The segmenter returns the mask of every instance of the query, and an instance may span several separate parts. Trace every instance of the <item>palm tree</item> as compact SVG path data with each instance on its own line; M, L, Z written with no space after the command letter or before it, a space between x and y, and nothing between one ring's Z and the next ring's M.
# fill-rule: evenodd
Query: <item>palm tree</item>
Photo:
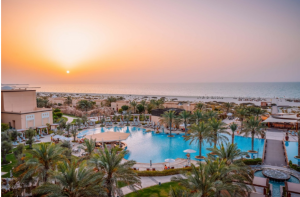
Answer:
M201 121L199 120L204 120L204 114L198 109L194 111L193 116L196 120L196 124L197 124Z
M150 103L149 102L146 106L147 112L150 113L151 113L152 109L153 109L153 105Z
M252 139L252 143L251 145L252 147L250 151L248 152L257 152L255 151L254 150L254 136L257 135L257 136L261 135L264 131L265 127L266 128L261 121L259 117L257 117L251 116L250 118L245 121L244 122L245 126L245 130L240 133L245 135L244 136L248 137L250 134Z
M212 119L209 123L210 126L213 133L213 138L212 136L211 142L212 140L214 144L214 148L216 148L216 145L218 141L226 141L229 139L226 136L222 135L219 134L230 134L224 129L226 129L225 126L226 124L220 120L215 119L217 118L212 118Z
M183 111L179 114L179 118L181 119L184 124L185 128L185 136L187 133L187 126L188 122L191 117L191 116L190 112L183 110L185 111Z
M230 126L229 126L232 132L232 144L234 144L234 138L235 134L234 134L237 129L237 127L238 127L236 123L232 122L234 123L230 124Z
M248 113L248 110L246 108L242 107L241 107L237 109L236 108L236 113L239 118L241 122L241 133L243 130L243 121L245 117Z
M197 103L195 108L200 110L201 111L204 109L205 105L204 103L200 102L198 103Z
M131 118L131 112L129 112L126 116L125 114L125 119L127 123L128 126L129 124L129 122Z
M108 197L112 197L115 193L120 196L124 196L122 190L118 186L118 181L125 183L132 190L136 190L136 188L141 188L140 183L141 185L140 179L136 173L131 169L136 163L135 161L131 160L126 161L122 163L123 157L129 152L124 150L118 153L118 149L116 148L108 149L105 145L104 150L99 149L99 153L95 153L89 161L89 163L93 164L98 170L104 172L104 179Z
M59 125L59 129L62 130L65 128L66 124L66 120L64 119L60 119L58 123Z
M159 120L162 122L168 124L169 122L170 135L167 136L169 137L175 137L172 134L172 123L175 118L176 118L175 113L174 111L170 110L169 111L165 111L161 116L163 117Z
M80 129L82 121L80 118L77 118L75 121L75 123L78 127L78 129Z
M192 163L192 168L191 172L187 172L181 176L172 177L171 180L178 182L183 186L189 190L197 194L201 197L220 196L228 196L243 197L245 196L254 189L253 186L249 186L245 183L251 183L252 177L245 173L240 173L239 168L234 165L227 165L227 161L219 158L213 160L205 160L206 164L199 162L199 166L197 169Z
M140 104L145 108L146 104L146 101L145 100L141 100Z
M86 151L88 154L89 157L93 152L95 148L96 139L94 139L90 138L89 140L87 139L84 140L84 142L80 147L85 150L86 150Z
M72 103L72 97L70 96L68 96L64 102L66 105L70 106Z
M109 107L110 107L112 102L116 102L117 100L118 99L112 96L108 96L110 97L107 97L106 101L106 105ZM120 100L122 100L121 98Z
M231 108L235 105L234 104L229 102L225 102L227 103L224 103L224 108L226 109L226 113L229 113L230 109Z
M130 101L130 104L133 108L133 113L135 113L135 109L137 105L137 102L136 101L132 101L131 103Z
M34 141L34 139L33 139L36 134L36 132L32 129L27 130L25 132L25 136L26 136L28 140L27 139L26 144L29 144L29 148L32 149L32 145Z
M297 158L300 158L300 132L299 130L297 134L298 138L298 154Z
M92 168L76 162L67 162L65 161L58 164L58 172L54 173L51 177L51 179L56 180L57 184L49 183L43 184L45 185L40 186L33 190L33 194L37 194L49 196L63 196L67 197L90 196L105 196L106 192L105 188L103 186L103 175L99 172L94 172Z
M72 135L74 139L73 141L75 142L77 134L77 132L78 132L76 128L72 127L71 130Z
M204 158L201 153L202 153L202 145L203 141L207 140L212 137L211 130L209 125L202 121L200 123L191 125L189 133L191 134L184 137L187 142L187 140L191 140L190 143L191 145L194 141L199 143L199 156L196 156L197 159L201 159Z
M67 123L66 126L65 130L69 133L67 134L69 138L70 133L71 123Z
M216 117L217 113L217 112L211 110L207 111L204 115L205 116L207 120L211 120Z
M85 115L84 114L81 118L82 123L85 124L88 122L88 117Z
M3 131L2 133L1 131L1 152L2 160L2 164L6 164L9 162L6 159L6 155L11 151L13 147L12 146L11 139L8 132L7 131Z
M77 104L78 108L79 108L86 111L86 115L88 110L93 108L95 104L95 102L87 100L80 100Z
M42 176L42 180L45 184L48 180L49 172L54 166L58 161L62 161L66 159L66 158L63 153L64 152L64 148L57 146L54 144L52 144L41 143L37 145L29 152L33 155L32 156L28 156L24 159L27 161L23 164L16 168L16 171L21 171L25 169L27 170L21 175L21 181L33 176L38 173L41 178Z
M242 152L240 149L239 150L237 144L235 144L227 143L225 147L224 148L224 144L222 143L220 148L207 148L207 150L213 151L215 155L222 159L226 159L229 163L229 164L234 162L234 160L242 157L243 156L247 155L247 153L246 152Z

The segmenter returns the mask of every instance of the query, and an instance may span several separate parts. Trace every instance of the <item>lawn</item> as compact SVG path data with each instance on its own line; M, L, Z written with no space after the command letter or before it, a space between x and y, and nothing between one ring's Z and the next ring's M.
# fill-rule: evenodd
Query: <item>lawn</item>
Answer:
M67 117L66 117L62 117L62 119L64 119L67 123L68 119Z
M79 118L76 116L67 114L63 114L63 116L67 116L75 118Z
M159 185L154 186L143 189L138 191L138 194L137 192L133 192L126 195L124 196L127 197L168 197L169 195L170 186L172 186L174 188L184 188L181 186L176 182L167 182L169 183L164 183L159 186Z

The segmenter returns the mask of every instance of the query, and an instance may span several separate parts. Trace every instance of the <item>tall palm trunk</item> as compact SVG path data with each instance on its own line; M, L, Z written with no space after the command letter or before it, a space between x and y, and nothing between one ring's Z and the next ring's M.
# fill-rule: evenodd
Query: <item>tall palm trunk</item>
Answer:
M185 124L185 137L187 133L187 127L186 123L187 125L186 120L184 124Z
M300 130L298 133L298 156L300 159Z
M217 131L214 131L215 139L213 140L214 142L214 148L216 148L217 140Z
M202 155L202 152L201 154L202 150L202 138L199 138L199 157L203 156Z
M252 151L254 151L254 136L255 132L256 131L252 130Z
M172 121L170 119L170 138L172 135Z
M242 132L243 126L243 118L241 118L241 131L239 132Z
M232 132L232 144L234 144L234 132Z

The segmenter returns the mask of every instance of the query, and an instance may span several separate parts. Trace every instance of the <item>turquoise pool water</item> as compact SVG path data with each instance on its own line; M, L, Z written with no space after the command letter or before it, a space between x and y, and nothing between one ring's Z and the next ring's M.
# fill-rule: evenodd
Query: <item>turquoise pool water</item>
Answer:
M290 160L294 163L292 164L295 164L299 165L300 164L300 160L299 160L293 157L297 155L298 155L298 142L290 142L286 141L285 144L288 157L289 162Z
M281 197L280 190L280 186L284 186L284 182L270 181L268 182L273 185L272 196L273 197ZM292 176L291 177L288 181L288 182L297 183L299 184L299 180L296 177ZM261 177L266 178L262 173L262 171L256 171L254 175L258 177Z
M199 148L197 143L189 144L189 141L184 141L183 135L176 135L172 138L167 137L167 134L157 134L154 132L146 132L146 129L135 127L113 127L107 128L101 127L103 128L98 128L85 130L78 134L78 137L82 137L84 135L89 135L107 131L122 132L130 133L131 135L124 141L128 146L129 154L125 156L125 159L134 160L138 162L145 163L149 163L151 159L153 163L164 162L165 159L170 158L174 159L179 158L186 158L186 153L182 152L186 149L192 149L198 152L191 154L191 158L193 158L199 154ZM251 138L244 137L240 136L236 136L235 141L238 145L239 148L243 151L247 151L251 149ZM254 150L258 151L258 156L261 157L263 151L264 139L259 139L255 138L254 144L255 146ZM211 147L208 143L203 143L202 148L202 155L207 155L210 151L206 150L206 148ZM253 155L257 158L257 153ZM229 139L231 139L229 135Z

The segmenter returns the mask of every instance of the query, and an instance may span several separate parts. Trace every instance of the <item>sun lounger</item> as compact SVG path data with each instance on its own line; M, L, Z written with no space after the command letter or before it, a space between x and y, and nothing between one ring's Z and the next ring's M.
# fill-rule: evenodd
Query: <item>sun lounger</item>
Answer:
M152 171L156 171L156 169L154 168L152 168Z
M148 168L145 170L150 171L150 169Z

